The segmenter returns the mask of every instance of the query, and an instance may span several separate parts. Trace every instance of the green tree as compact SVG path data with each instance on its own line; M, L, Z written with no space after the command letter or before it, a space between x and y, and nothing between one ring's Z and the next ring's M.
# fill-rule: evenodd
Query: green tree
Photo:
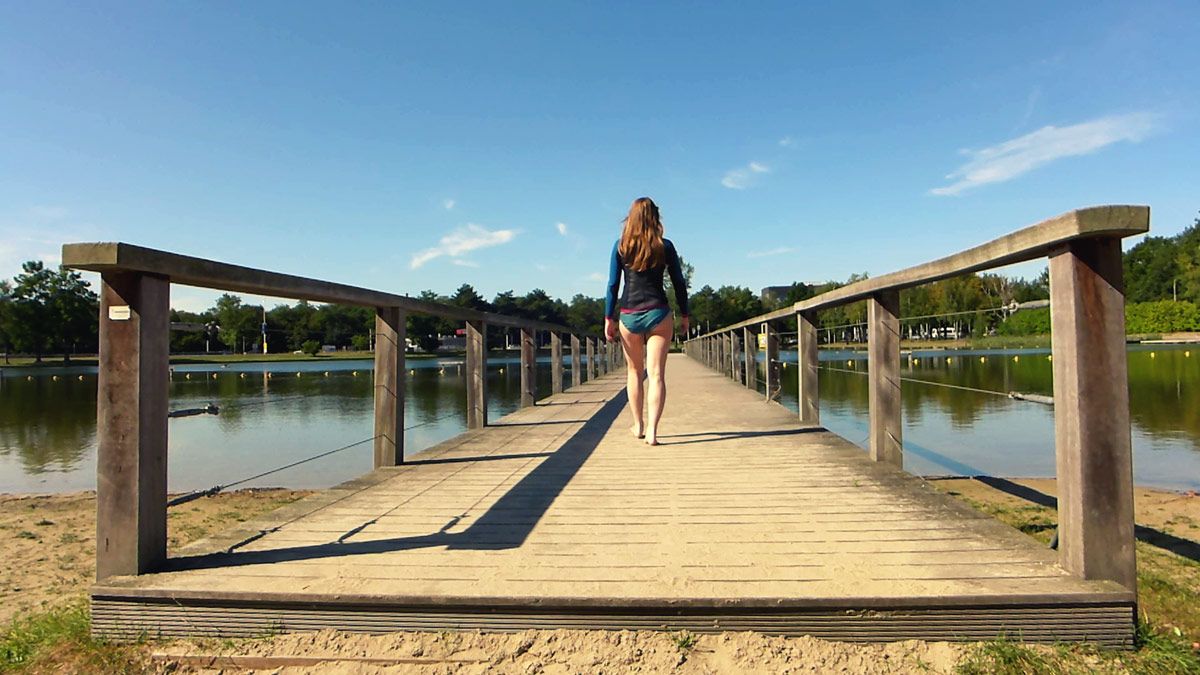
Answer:
M63 269L56 272L46 268L41 261L30 261L23 264L22 273L16 276L8 296L8 338L17 351L32 353L39 362L44 354L57 347L69 361L69 353L84 344L89 348L95 346L98 320L98 298L78 272Z
M229 294L222 294L211 311L220 326L218 334L222 343L232 351L244 351L246 345L254 345L259 332L259 319L262 311L261 307L244 305L240 297Z
M3 351L4 364L9 364L9 353L12 347L11 337L10 333L11 329L12 287L10 283L0 279L0 347Z
M442 328L442 320L437 316L410 313L407 318L407 336L416 343L417 347L423 351L431 353L436 352L441 345L440 334L444 332ZM419 299L426 302L445 303L446 299L430 290L425 290L419 295Z
M1200 303L1200 218L1197 218L1193 225L1181 232L1176 238L1178 249L1176 257L1178 269L1178 298L1188 300L1194 303ZM1174 294L1170 298L1175 299Z

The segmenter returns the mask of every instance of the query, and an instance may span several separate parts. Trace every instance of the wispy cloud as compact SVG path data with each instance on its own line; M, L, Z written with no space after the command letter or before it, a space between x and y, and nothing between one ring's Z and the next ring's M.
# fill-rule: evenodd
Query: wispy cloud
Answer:
M759 258L780 255L793 252L796 250L792 247L777 247L777 248L761 251L751 252L747 253L747 258Z
M457 258L472 251L508 243L516 236L517 231L505 229L499 230L489 230L476 224L468 224L439 239L439 245L422 251L413 255L411 262L411 268L416 269L439 257L446 256L453 258Z
M790 136L786 136L781 139L778 142L779 147L793 147L795 144L795 140Z
M743 190L753 185L758 175L765 174L770 172L770 168L762 163L752 161L744 167L739 168L728 171L721 180L721 184L725 187L731 189Z
M444 199L442 204L445 210L449 211L454 209L456 205L456 200L451 198L446 198L448 199Z
M595 272L590 274L587 278L589 281L602 282L607 281L607 276L599 272Z
M970 160L946 177L953 184L929 190L932 195L955 195L985 184L1008 181L1041 166L1062 158L1090 154L1110 145L1123 141L1138 142L1158 129L1158 116L1146 111L1124 115L1109 116L1064 127L1047 126L1030 133L983 149L962 151Z
M567 224L563 222L557 222L555 226L558 233L563 236L567 236L569 230Z

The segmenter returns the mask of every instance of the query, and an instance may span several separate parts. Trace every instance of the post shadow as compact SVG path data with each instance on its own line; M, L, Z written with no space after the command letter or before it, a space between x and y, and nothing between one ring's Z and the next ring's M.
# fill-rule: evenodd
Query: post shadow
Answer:
M262 537L262 533L235 545L226 551L211 554L170 558L162 568L163 572L199 569L211 569L390 552L440 546L455 550L500 550L520 547L558 496L591 455L626 404L626 395L623 389L604 405L577 431L536 467L515 484L464 531L455 533L447 532L463 516L456 516L438 531L429 534L359 542L345 539L366 529L374 521L369 521L345 533L336 542L258 551L237 551L239 547Z

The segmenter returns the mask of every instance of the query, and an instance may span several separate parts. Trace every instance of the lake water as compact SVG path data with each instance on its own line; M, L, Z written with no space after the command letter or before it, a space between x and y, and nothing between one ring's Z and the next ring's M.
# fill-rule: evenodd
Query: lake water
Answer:
M373 415L371 361L345 361L175 366L170 391L172 409L202 407L211 402L220 406L220 414L172 419L169 423L169 488L173 492L201 489L230 482L371 437ZM905 467L916 474L936 475L1053 476L1053 407L917 382L903 383ZM5 369L0 385L0 492L63 492L95 489L96 368L72 368ZM1129 353L1135 479L1139 485L1200 490L1200 348L1133 347ZM918 351L904 359L903 377L995 391L1051 394L1051 364L1045 350L1002 351ZM407 384L405 440L409 456L465 430L465 395L460 359L412 360ZM867 432L867 378L864 352L821 352L821 420L831 430L863 446ZM248 484L309 488L330 486L371 469L372 444L365 443ZM489 358L489 414L494 419L519 406L519 374L516 359ZM783 404L796 408L795 352L785 353ZM544 358L538 366L538 391L549 392L550 366Z

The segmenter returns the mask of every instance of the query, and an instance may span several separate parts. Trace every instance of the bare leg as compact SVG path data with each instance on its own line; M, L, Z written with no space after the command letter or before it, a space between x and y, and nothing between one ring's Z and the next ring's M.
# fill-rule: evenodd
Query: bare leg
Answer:
M648 402L649 421L646 433L646 442L650 445L657 445L657 433L666 398L665 373L666 359L673 334L673 317L669 316L656 326L647 339L645 348L648 385Z
M643 438L645 430L643 412L643 376L645 369L645 342L641 335L630 333L622 323L619 327L622 346L626 357L627 365L627 390L630 409L633 420L631 431L637 438Z

